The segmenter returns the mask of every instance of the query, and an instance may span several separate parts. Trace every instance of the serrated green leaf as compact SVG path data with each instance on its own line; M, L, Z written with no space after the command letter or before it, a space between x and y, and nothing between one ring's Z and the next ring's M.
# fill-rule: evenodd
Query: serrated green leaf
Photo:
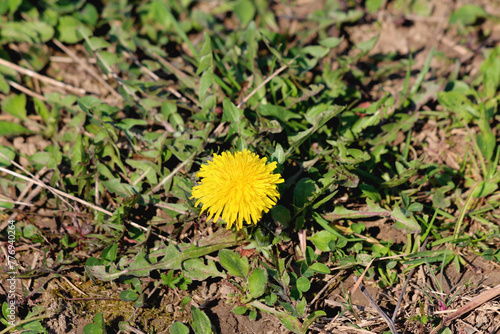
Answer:
M124 275L131 276L140 277L149 275L150 271L158 269L169 269L180 270L182 262L189 259L196 258L218 251L222 249L240 244L242 240L240 235L235 239L233 234L213 233L217 240L212 240L213 245L208 241L206 246L198 247L190 244L188 249L179 250L175 245L169 244L166 249L161 251L162 260L155 263L150 263L146 261L143 254L143 249L136 257L132 265L127 268L119 270L115 264L86 266L86 271L95 278L105 281L109 281L114 280Z
M207 260L206 266L204 262L201 258L195 258L197 259L192 259L184 261L182 265L184 270L184 275L194 280L204 281L209 277L224 277L226 276L217 269L215 262L211 260Z
M143 248L134 258L133 262L129 265L128 270L132 271L134 276L139 277L143 277L149 275L150 271L151 263L146 260L146 256L145 251Z
M409 233L418 233L422 230L420 226L413 215L412 214L409 218L404 214L399 206L398 205L391 213L392 218L395 220L395 225L393 226L397 229L405 230Z
M113 244L105 248L101 253L100 258L106 262L113 262L117 259L118 249L118 244L116 243Z
M273 153L270 158L270 162L275 161L280 165L284 163L285 159L285 153L282 147L278 142Z
M103 186L109 191L109 192L114 193L122 197L128 197L132 196L137 193L139 193L139 191L136 187L129 184L122 183L121 184L120 179L111 179L113 180L106 181L102 181Z

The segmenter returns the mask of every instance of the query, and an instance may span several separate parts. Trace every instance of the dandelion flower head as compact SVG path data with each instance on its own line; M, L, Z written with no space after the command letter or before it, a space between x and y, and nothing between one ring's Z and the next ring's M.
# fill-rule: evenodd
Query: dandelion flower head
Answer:
M226 223L229 230L234 223L239 231L243 226L243 219L249 224L258 222L262 216L262 212L268 212L276 203L280 196L277 185L284 182L280 174L273 173L277 166L276 162L266 164L267 158L260 159L257 155L246 149L233 154L227 151L219 154L214 154L213 160L201 166L200 171L195 175L201 179L200 184L192 188L192 197L197 199L196 205L202 204L202 213L207 209L209 219L214 218L214 223L221 217Z

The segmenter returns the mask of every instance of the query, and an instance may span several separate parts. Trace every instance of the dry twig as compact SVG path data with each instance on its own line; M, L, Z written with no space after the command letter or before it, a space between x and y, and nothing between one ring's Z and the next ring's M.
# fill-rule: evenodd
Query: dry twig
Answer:
M4 59L0 58L0 65L13 69L18 72L29 76L44 82L80 95L84 95L87 93L84 89L75 87L73 86L42 75L36 72L17 65L8 61Z

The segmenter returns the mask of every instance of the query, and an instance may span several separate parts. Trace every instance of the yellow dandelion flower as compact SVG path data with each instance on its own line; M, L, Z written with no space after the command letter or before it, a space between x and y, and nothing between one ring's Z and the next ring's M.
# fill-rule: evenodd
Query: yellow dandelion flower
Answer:
M277 166L276 162L266 164L267 158L260 159L257 155L245 149L237 153L223 152L219 155L214 154L213 160L202 166L196 176L201 178L201 183L192 189L192 197L197 199L196 205L202 203L202 212L208 210L208 220L214 218L215 223L221 216L227 223L228 230L235 222L237 230L243 228L243 219L249 224L256 224L261 219L263 211L267 213L276 203L280 196L277 188L277 184L284 182L280 174L274 174L273 172Z

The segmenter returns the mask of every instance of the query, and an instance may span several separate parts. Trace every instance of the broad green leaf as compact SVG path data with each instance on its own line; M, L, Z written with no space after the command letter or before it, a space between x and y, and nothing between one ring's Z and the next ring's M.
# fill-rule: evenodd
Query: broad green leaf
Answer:
M139 295L134 291L129 290L125 290L120 293L120 299L124 301L134 301L138 299Z
M489 54L486 60L481 64L480 70L483 75L482 85L483 83L483 89L484 90L480 91L481 95L487 98L494 97L499 87L500 83L500 47L496 46Z
M443 209L448 207L452 204L451 203L450 199L446 198L446 196L444 192L440 189L438 189L433 193L432 200L433 205L434 207Z
M200 52L199 63L198 69L197 70L196 75L199 75L207 70L211 67L213 66L213 59L210 34L206 33L204 35L204 42Z
M2 307L2 314L4 319L8 320L10 319L9 317L11 313L10 311L13 310L14 313L16 310L15 305L12 305L10 308L9 305L7 302L3 302Z
M9 10L9 12L12 16L15 13L22 3L22 0L8 0Z
M202 311L196 307L192 306L191 308L192 324L193 329L196 334L212 334L211 322L207 315Z
M30 239L32 239L38 236L40 236L40 231L33 225L28 225L23 228L23 237ZM38 240L37 242L39 242Z
M89 25L90 26L95 26L98 20L99 16L99 14L95 6L89 3L86 3L80 11L74 13L75 18Z
M264 116L277 118L281 123L285 124L292 119L300 119L300 115L289 110L281 106L274 105L270 104L263 104L258 107L257 110L260 115Z
M264 269L260 268L256 268L249 277L248 280L248 287L250 294L249 292L250 297L255 298L257 298L263 295L266 289L267 283L268 282L267 273Z
M21 22L0 22L0 28L2 32L0 35L0 43L19 42L25 42L30 44L35 43L43 43L49 41L53 37L54 33L54 29L48 24L44 22L40 21L28 22L25 21Z
M302 276L298 278L296 283L297 287L298 290L302 292L307 292L310 288L311 285L310 284L309 280L305 277Z
M330 269L325 265L321 263L313 263L310 267L310 269L316 272L323 274L330 274Z
M83 334L103 334L104 332L104 330L99 326L95 324L91 323L92 324L87 324L83 329Z
M11 160L14 161L16 154L14 150L12 148L4 146L0 146L0 153L1 153ZM11 162L6 159L2 156L0 156L0 166L3 167L7 167L11 165Z
M369 264L372 259L372 256L368 254L358 254L356 257L356 261L357 263L365 266ZM359 245L361 245L360 243Z
M322 58L326 56L330 50L327 48L322 46L316 45L310 45L312 46L307 46L303 48L302 48L301 52L305 54L309 55L315 58Z
M324 252L328 252L331 250L330 249L328 245L330 241L335 241L339 238L326 230L323 230L316 233L312 236L307 239L311 240L318 249Z
M146 121L141 119L137 119L128 118L124 119L123 119L115 125L123 129L128 130L133 127L136 126L145 126L149 123Z
M497 190L499 185L495 182L489 182L481 181L475 189L472 195L475 199L476 198L484 197L491 194Z
M365 3L365 5L368 11L373 14L374 13L381 9L384 2L383 0L367 0Z
M49 168L55 168L62 162L63 156L62 158L62 153L59 151L54 151L50 152L39 152L35 153L29 157L30 162L35 163L33 164L38 164L47 166ZM51 149L50 145L47 149Z
M246 58L249 64L249 70L252 72L256 72L255 67L257 56L258 48L258 44L261 39L261 35L259 30L256 25L255 21L251 21L247 27L244 36L247 46Z
M10 91L10 86L8 82L6 80L4 76L5 75L0 74L0 92L5 93L3 94L8 94Z
M189 334L189 328L182 323L180 322L174 322L171 326L169 330L170 334Z
M315 311L307 317L304 321L302 325L302 333L306 333L309 327L319 318L327 315L326 312L322 311Z
M337 47L344 39L344 37L339 38L333 37L328 37L319 41L319 44L330 49Z
M295 317L284 312L281 312L277 314L278 319L281 321L286 328L294 333L302 333L301 328L301 324L299 320Z
M246 143L247 137L251 136L251 133L247 133L245 125L247 121L243 116L243 110L237 107L226 97L223 102L223 109L222 122L228 122L230 125L227 135L229 137L236 133L238 136L237 144L235 145L237 149L242 149L246 148Z
M73 16L60 16L59 21L57 28L59 39L62 42L72 44L76 43L82 40L80 34L77 34L77 30L80 29L84 35L88 36L92 34L91 30L87 27L79 20Z
M303 207L309 202L308 198L313 196L316 190L316 186L313 180L306 177L299 180L295 186L294 191L294 195L293 200L295 205L299 208Z
M363 52L363 53L367 53L373 49L379 38L379 35L377 35L366 41L361 42L357 44L356 43L356 48L357 48Z
M13 94L3 99L1 103L2 110L6 112L23 120L26 119L27 112L26 107L26 94Z
M271 216L274 221L275 222L281 224L281 225L286 227L290 221L291 219L291 215L290 210L285 207L281 205L278 204L272 208L271 211Z
M0 200L0 207L6 209L13 209L16 205L13 203L9 202L5 202Z
M243 256L242 257L238 254L230 250L226 249L219 250L220 263L227 271L229 275L241 277L247 277L248 273L249 273L250 267L247 257Z
M44 102L43 102L37 98L33 99L35 110L42 118L45 124L49 126L55 123L56 121L48 109Z
M306 299L303 296L296 305L296 309L299 316L304 316L306 311L307 303Z
M249 309L247 307L243 306L240 306L233 308L233 310L232 310L234 314L241 315L245 314Z
M87 112L91 111L91 109L103 103L103 101L96 97L91 95L90 95L79 98L78 98L77 102L80 107L83 111Z
M476 137L477 143L481 152L486 160L490 161L492 157L495 150L496 144L496 137L492 131L489 128L484 130Z
M202 100L206 95L209 89L213 86L214 82L214 77L212 72L210 71L205 71L202 75L200 79L199 92L199 99Z
M487 16L487 14L484 8L478 5L472 4L466 4L461 7L452 13L449 20L449 23L460 23L464 25L470 25L475 23L478 18L483 18Z
M242 26L244 27L248 25L255 15L256 9L252 1L250 0L237 0L234 5L234 12L236 16L239 20Z
M158 176L160 173L160 167L152 161L146 160L142 160L126 159L126 163L136 169L136 173L132 176L131 175L131 179L134 183L135 178L143 177L145 175L148 181L152 185L158 184Z

